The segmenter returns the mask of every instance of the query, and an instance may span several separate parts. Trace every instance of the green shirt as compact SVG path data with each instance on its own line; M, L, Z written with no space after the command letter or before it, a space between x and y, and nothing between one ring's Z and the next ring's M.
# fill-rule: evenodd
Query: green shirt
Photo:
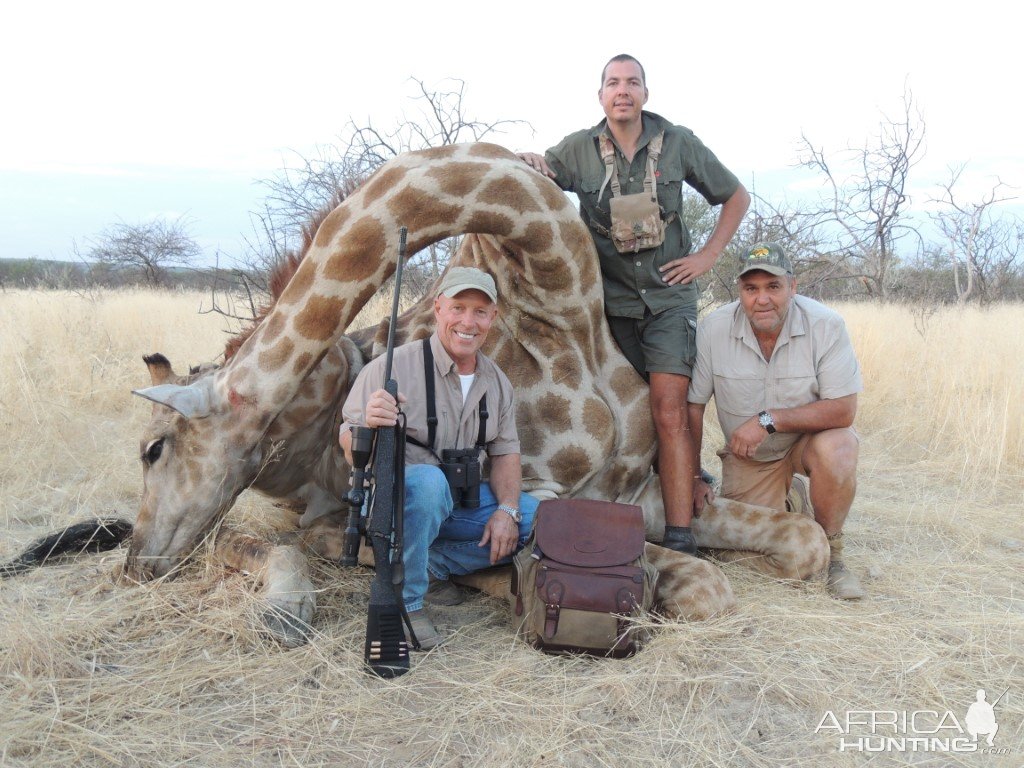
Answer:
M623 195L642 192L646 172L649 141L660 131L664 130L664 143L657 170L657 192L664 219L672 213L678 214L666 228L665 241L661 246L631 254L619 254L611 240L594 229L593 222L608 230L611 225L609 207L611 184L607 185L600 200L598 195L605 177L605 166L600 155L599 136L606 131L606 120L591 128L573 133L545 153L545 159L556 175L556 183L564 190L576 193L579 198L581 217L591 231L601 262L607 315L643 319L647 308L653 314L696 300L696 284L667 286L657 268L668 262L689 254L692 245L689 231L681 219L682 183L686 183L698 192L712 205L720 205L730 198L739 186L738 180L688 128L674 125L656 114L644 111L642 115L643 130L634 159L629 163L614 140L616 166Z

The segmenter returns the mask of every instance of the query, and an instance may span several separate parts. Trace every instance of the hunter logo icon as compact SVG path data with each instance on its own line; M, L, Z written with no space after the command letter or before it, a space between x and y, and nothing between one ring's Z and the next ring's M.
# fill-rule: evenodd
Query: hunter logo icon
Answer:
M748 258L749 260L762 259L767 258L770 254L770 250L766 247L760 247L752 250Z
M993 739L999 727L996 722L994 709L1005 693L1001 694L991 705L986 700L986 690L978 689L976 695L976 701L970 705L965 717L966 728L973 740L977 741L979 736L986 736L987 746L993 746Z

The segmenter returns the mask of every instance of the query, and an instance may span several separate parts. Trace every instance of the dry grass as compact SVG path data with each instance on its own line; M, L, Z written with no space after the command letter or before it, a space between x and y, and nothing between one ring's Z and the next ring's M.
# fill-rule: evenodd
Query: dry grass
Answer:
M416 657L410 675L384 682L359 671L369 574L318 563L313 579L321 590L313 643L285 652L259 630L259 608L244 577L198 562L174 582L138 588L115 586L109 577L124 553L92 556L0 583L0 764L13 766L334 765L457 766L801 766L883 764L998 766L1024 763L1021 585L1024 557L1021 367L1024 335L1010 331L1024 316L1022 307L938 312L919 335L909 309L844 307L868 384L857 423L863 437L860 493L848 531L848 560L865 578L872 598L858 605L838 604L819 585L772 583L735 565L725 567L739 599L736 614L709 622L665 624L641 655L622 662L545 657L511 638L503 605L482 596L442 617L458 634L447 647ZM161 350L179 367L217 357L223 343L220 318L195 314L201 297L128 292L83 299L69 294L0 293L0 518L6 526L0 558L12 556L37 535L96 513L134 517L140 481L136 439L149 409L127 391L148 382L140 355ZM835 736L813 733L826 709L952 710L961 719L978 686L994 695L1011 687L997 709L1001 755L869 755L837 752ZM271 506L245 493L231 516L268 531Z

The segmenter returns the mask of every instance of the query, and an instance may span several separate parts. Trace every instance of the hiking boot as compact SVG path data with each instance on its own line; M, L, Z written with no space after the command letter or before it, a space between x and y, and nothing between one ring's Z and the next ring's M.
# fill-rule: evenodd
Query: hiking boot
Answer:
M431 576L427 592L424 598L424 602L428 604L442 606L452 606L462 604L466 597L465 592L458 586L448 579L437 579Z
M792 481L791 487L786 499L785 504L787 511L797 514L801 514L814 519L814 511L810 499L807 479L801 475L794 475Z
M862 587L858 578L854 573L846 568L842 560L833 559L828 567L827 589L834 598L845 600L858 600L866 597L866 592Z
M827 536L831 554L826 584L830 594L837 599L850 600L858 600L864 598L866 594L856 575L847 569L842 559L843 547L843 533Z
M695 538L690 527L674 526L666 526L664 535L661 546L678 552L696 556L697 552L697 547Z
M409 621L420 645L419 651L427 651L442 645L445 639L437 630L429 616L421 609L408 612ZM411 645L412 641L406 626L405 630L406 638Z

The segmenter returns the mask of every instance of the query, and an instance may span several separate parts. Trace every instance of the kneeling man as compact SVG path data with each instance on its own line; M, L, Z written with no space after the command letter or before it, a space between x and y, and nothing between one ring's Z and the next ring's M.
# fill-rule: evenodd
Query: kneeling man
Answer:
M857 578L842 562L842 528L855 496L858 438L852 427L862 383L859 366L841 316L818 302L797 294L791 262L778 243L763 243L753 246L743 258L739 279L739 300L719 308L702 321L697 333L697 356L688 398L690 422L698 458L701 450L704 410L713 395L727 447L718 453L722 460L722 496L745 503L784 509L795 472L810 477L810 500L816 522L824 529L832 552L827 582L830 593L841 599L858 599L865 596ZM699 514L712 490L697 478L695 488L695 514Z
M405 606L423 650L433 648L443 640L422 608L429 589L435 603L453 604L457 589L447 579L499 564L508 564L531 532L537 500L521 492L521 465L512 386L503 372L479 351L497 314L497 293L493 277L473 267L452 267L440 284L434 305L436 331L430 338L396 347L393 357L393 375L400 387L399 399L407 421L404 524ZM383 388L384 356L369 362L360 372L343 407L340 442L351 465L351 426L393 426L398 419L399 405ZM462 449L462 462L489 456L490 476L468 493L452 488L440 465L449 449Z

